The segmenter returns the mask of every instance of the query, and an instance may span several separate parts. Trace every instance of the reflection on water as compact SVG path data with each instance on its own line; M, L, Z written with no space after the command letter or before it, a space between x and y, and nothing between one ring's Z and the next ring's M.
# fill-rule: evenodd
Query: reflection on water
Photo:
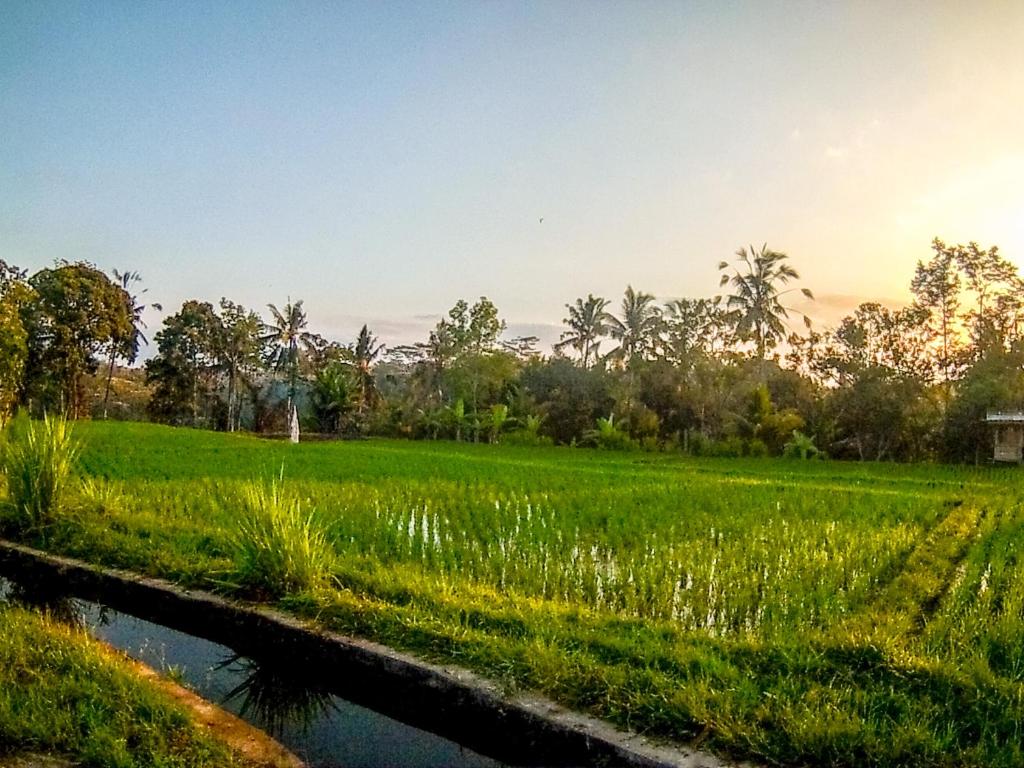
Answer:
M227 669L243 677L242 681L226 695L223 704L239 701L239 714L258 723L262 729L279 738L287 727L296 727L307 733L314 722L337 710L330 693L312 680L296 670L234 654L220 663L216 669Z
M59 589L18 585L0 577L0 601L17 603L84 628L96 636L159 671L171 672L206 700L213 701L256 726L265 729L312 768L404 766L426 768L431 766L500 767L501 763L437 735L403 723L339 697L316 683L316 671L270 660L241 656L227 647L84 600L63 595Z
M38 612L67 625L84 628L85 622L80 602L70 597L63 591L52 585L36 585L30 586L6 581L0 592L0 598L14 605Z

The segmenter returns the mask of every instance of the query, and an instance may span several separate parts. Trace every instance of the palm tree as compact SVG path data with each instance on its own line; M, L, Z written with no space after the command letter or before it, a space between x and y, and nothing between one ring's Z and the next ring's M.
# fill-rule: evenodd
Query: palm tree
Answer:
M315 335L305 330L307 326L307 317L302 307L302 300L292 303L289 299L282 311L272 304L267 305L273 319L272 323L265 325L261 341L274 345L268 357L268 362L276 371L287 370L289 384L288 410L290 414L295 396L298 376L300 346L308 350L313 346Z
M751 245L749 251L743 247L735 253L743 269L732 268L732 274L722 274L720 286L731 285L735 292L727 297L727 308L736 311L736 333L742 338L753 340L758 358L764 361L769 348L774 347L785 335L786 329L783 321L793 309L782 304L782 297L797 289L779 290L793 280L799 279L799 275L793 267L785 263L786 254L770 250L765 243L757 253ZM808 288L801 288L801 294L813 300L813 294ZM724 261L719 263L719 269L725 271L730 269L729 263ZM803 314L804 324L810 328L810 319Z
M589 367L591 354L597 361L601 337L607 335L612 317L606 310L609 303L606 299L589 294L586 300L578 298L574 305L565 305L570 315L562 320L570 329L561 333L560 340L554 347L557 352L567 347L575 349L581 355L581 363L584 368Z
M112 379L116 358L123 358L130 364L134 362L142 345L149 343L142 329L147 327L141 316L148 306L140 303L140 297L149 290L144 288L137 296L130 293L130 287L142 279L137 271L130 270L123 273L113 268L112 272L115 282L123 289L131 318L132 332L126 337L111 339L107 376L103 404L103 418L107 419L109 398L112 384ZM162 310L162 304L154 302L149 305L158 311Z
M654 303L654 296L643 292L636 292L631 286L627 286L621 306L622 318L611 317L610 335L619 342L619 348L613 351L612 355L628 367L637 359L643 359L656 350L662 326L661 310Z
M496 404L491 406L488 416L487 423L489 442L496 445L499 441L501 432L509 425L515 422L515 419L509 416L509 409L507 404Z
M361 412L375 401L377 393L373 375L373 365L385 348L384 344L378 343L378 339L369 330L365 323L360 332L352 352L353 360L359 387L359 408Z

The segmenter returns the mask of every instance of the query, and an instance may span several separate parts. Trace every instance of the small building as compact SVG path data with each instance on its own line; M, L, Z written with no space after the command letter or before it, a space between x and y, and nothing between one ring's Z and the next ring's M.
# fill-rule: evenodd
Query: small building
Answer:
M998 462L1008 462L1021 463L1024 458L1024 411L1017 411L1007 412L1000 411L987 413L986 422L994 428L994 460Z

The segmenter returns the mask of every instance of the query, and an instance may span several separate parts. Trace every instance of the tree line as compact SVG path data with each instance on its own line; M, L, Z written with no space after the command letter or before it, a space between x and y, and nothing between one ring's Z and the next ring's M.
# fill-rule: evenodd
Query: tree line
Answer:
M789 303L794 295L814 299L785 254L764 246L739 249L733 260L719 263L721 295L660 302L628 285L619 304L591 293L566 305L565 329L550 355L541 354L536 337L509 338L498 309L488 298L457 302L421 343L385 348L366 325L350 344L333 343L310 329L302 300L267 306L268 317L233 302L186 301L154 335L156 353L143 367L148 396L143 417L165 423L234 431L282 432L293 403L306 431L337 436L378 436L675 450L701 455L827 455L866 460L983 460L992 445L983 420L987 411L1024 406L1024 280L995 247L946 244L936 238L929 259L919 262L909 284L915 301L900 310L864 302L835 328L819 330ZM105 274L88 263L61 263L31 275L0 261L0 415L18 407L104 417L117 362L133 364L145 339L136 272ZM84 381L95 394L87 409Z

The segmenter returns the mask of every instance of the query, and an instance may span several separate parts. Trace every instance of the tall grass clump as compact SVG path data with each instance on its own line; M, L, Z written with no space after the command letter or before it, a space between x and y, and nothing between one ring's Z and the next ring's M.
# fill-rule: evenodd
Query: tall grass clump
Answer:
M0 443L0 467L6 479L8 496L0 518L3 527L19 533L43 532L57 522L60 514L60 504L69 484L79 452L79 445L73 436L71 424L63 417L46 417L42 420L33 420L23 414L15 418L8 426Z
M235 560L237 585L250 592L269 597L277 597L315 589L330 581L335 555L315 512L305 513L298 497L287 494L278 483L247 482L240 487L234 500L242 510L241 519L235 539Z

